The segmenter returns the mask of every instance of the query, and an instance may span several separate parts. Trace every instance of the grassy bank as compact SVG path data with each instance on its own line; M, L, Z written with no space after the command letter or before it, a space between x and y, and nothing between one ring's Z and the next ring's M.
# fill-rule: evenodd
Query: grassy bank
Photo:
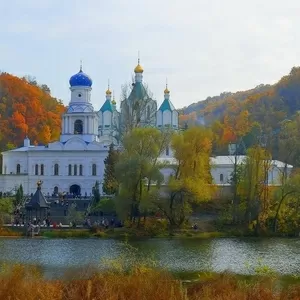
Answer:
M15 230L12 228L8 228L0 227L0 237L19 237L23 235L23 232L19 230Z
M184 284L179 280L177 276L163 271L139 266L125 272L121 270L107 271L100 273L90 273L88 277L75 279L67 278L63 280L49 280L42 279L42 275L38 269L34 267L27 267L18 265L10 268L3 268L0 278L0 299L6 299L47 300L51 299L62 300L96 300L100 299L121 300L153 299L160 300L198 300L203 299L208 300L223 299L244 300L249 299L253 300L264 299L272 300L295 299L300 299L300 281L298 277L294 277L294 281L287 284L282 284L282 278L263 276L243 276L224 273L225 274L200 273L197 277L197 281ZM84 271L81 273L88 273Z
M118 228L114 229L102 230L78 229L63 229L41 230L41 236L49 238L112 238L117 239L130 238L134 239L141 238L149 238L153 237L160 238L195 238L202 239L222 237L230 236L225 233L219 232L196 232L191 230L189 231L176 232L171 234L167 231L163 233L155 234L150 234L142 230L138 230L129 228Z
M169 238L192 239L203 239L227 237L251 237L255 236L252 232L231 228L230 230L222 231L207 231L187 229L176 230L172 232L168 230L155 230L147 228L132 228L125 227L121 228L101 229L91 228L93 229L80 228L48 229L42 228L39 236L47 238L105 238L122 239L124 238L129 239L156 238ZM13 227L11 228L0 228L0 237L16 237L25 235L25 229L20 227ZM284 237L279 234L276 235L271 234L260 236L263 237Z

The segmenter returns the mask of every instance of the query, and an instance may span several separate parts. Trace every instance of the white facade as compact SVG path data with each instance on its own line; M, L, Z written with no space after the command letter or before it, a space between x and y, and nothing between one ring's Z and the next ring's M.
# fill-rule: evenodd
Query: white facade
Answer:
M89 196L96 181L103 182L104 160L107 156L108 151L108 147L99 141L98 133L99 119L98 113L94 111L91 101L92 80L81 71L70 78L71 99L67 111L62 117L62 132L59 141L43 146L32 146L29 139L25 138L23 147L2 153L3 155L3 161L2 174L0 178L0 190L3 192L12 192L21 184L23 185L24 193L29 194L34 193L36 189L36 183L39 179L43 181L43 192L50 195L54 193L62 192L85 195Z
M219 186L229 186L231 181L232 175L234 171L235 159L235 155L225 155L221 156L211 157L211 172L213 183ZM270 162L270 166L268 174L268 185L280 185L282 176L286 170L288 177L291 173L294 166L290 165L285 166L283 162L277 160L273 160ZM170 165L176 165L176 160L172 157L165 156L160 158L160 161L168 163ZM171 168L165 168L162 172L165 178L166 183L168 178L175 171ZM245 162L246 156L240 154L237 158L237 165L240 165Z

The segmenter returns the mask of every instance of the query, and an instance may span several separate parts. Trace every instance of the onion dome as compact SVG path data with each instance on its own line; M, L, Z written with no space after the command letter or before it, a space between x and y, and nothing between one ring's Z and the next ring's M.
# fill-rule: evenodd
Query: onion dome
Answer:
M106 95L110 96L112 93L109 88L108 88L106 92Z
M80 71L76 74L71 77L69 81L71 87L78 86L84 86L91 87L92 85L92 79L80 69Z
M144 70L142 66L140 64L138 59L138 65L135 67L134 72L137 73L143 73Z
M116 102L114 98L112 101L113 106L114 105L116 105Z
M170 92L167 86L166 87L165 91L164 89L164 94L169 94Z

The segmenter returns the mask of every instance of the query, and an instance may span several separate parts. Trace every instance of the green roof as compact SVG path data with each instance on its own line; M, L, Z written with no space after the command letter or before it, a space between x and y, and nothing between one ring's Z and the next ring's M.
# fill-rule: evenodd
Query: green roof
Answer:
M108 111L113 112L113 109L112 104L110 100L106 100L100 110L102 112Z
M139 99L149 98L148 94L147 93L145 88L141 82L135 82L131 92L128 98L128 101L133 101Z
M166 99L164 99L164 100L159 109L159 110L163 112L164 111L168 110L170 111L174 111L175 109L175 108L171 102L170 100Z

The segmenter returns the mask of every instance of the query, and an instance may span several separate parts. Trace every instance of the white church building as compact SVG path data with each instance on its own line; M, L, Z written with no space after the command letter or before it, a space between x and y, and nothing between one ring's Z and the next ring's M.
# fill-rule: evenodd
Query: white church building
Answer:
M108 154L109 145L113 143L118 145L119 134L122 130L124 120L134 109L136 103L145 103L145 107L140 116L133 116L138 126L151 126L159 128L166 126L178 130L178 114L169 98L170 91L166 88L164 92L165 96L162 104L157 111L157 102L149 97L143 83L143 69L139 63L135 69L135 81L128 97L121 102L120 111L117 110L116 103L109 88L106 92L106 98L100 110L96 111L91 102L92 80L81 68L79 72L69 79L71 95L71 99L66 112L62 117L62 127L60 140L43 146L35 146L30 144L29 138L25 138L23 146L3 153L2 175L0 175L0 192L13 192L21 183L25 194L35 193L36 187L36 181L43 180L43 192L50 195L62 192L85 195L89 196L96 181L102 184L104 172L104 160ZM171 156L171 151L167 154Z
M125 126L150 126L160 129L168 127L178 131L178 113L170 100L170 92L167 86L164 92L164 100L157 110L157 102L149 97L147 90L143 84L143 69L139 63L135 69L135 80L128 96L120 104L120 111L117 110L116 103L109 88L106 92L106 99L99 111L95 111L91 101L92 82L91 78L81 70L69 79L71 95L71 99L66 112L62 117L62 127L60 140L43 146L35 146L30 144L30 140L26 136L23 147L3 152L2 175L0 175L0 192L14 192L21 183L25 194L30 194L36 192L36 184L38 180L43 181L43 192L50 195L62 192L85 196L91 195L93 186L97 180L102 186L104 171L104 161L108 154L109 145L113 143L118 146L121 133L126 130ZM219 156L212 159L212 176L216 185L229 185L231 175L233 171L234 160L233 156ZM282 162L275 161L269 177L271 185L278 183L278 178L284 167ZM172 164L176 163L173 158L171 149L167 148L165 153L161 155L161 160L168 161ZM172 168L165 168L162 172L166 178L172 173ZM242 163L242 156L238 159ZM287 166L290 171L292 166ZM139 112L134 114L134 110Z

